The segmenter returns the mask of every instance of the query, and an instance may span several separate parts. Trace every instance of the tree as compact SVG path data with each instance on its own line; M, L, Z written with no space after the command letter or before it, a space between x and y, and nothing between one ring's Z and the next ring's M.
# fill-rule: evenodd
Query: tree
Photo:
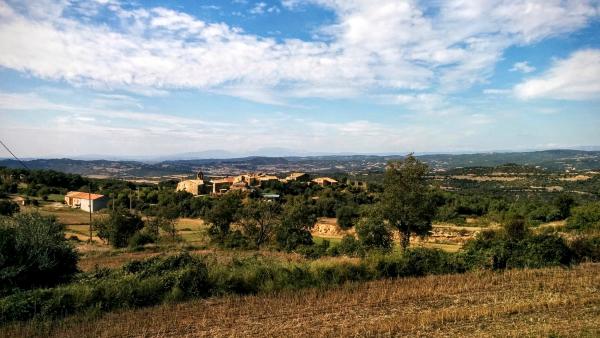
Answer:
M258 200L252 200L242 209L242 226L246 235L252 240L258 249L259 247L270 239L274 231L280 223L280 218L281 208L279 204L272 201Z
M521 217L513 217L507 221L504 225L504 230L508 238L512 240L520 240L524 238L528 235L528 230L526 226L525 220Z
M230 231L230 225L239 219L239 211L242 207L242 197L240 194L233 192L229 192L217 199L206 214L204 218L210 225L209 232L210 237L216 242L223 243Z
M78 257L76 251L66 239L64 233L64 226L56 221L54 217L43 216L36 213L19 214L12 218L0 218L0 294L8 289L16 288L49 287L69 280L77 271L77 265Z
M571 196L564 194L560 194L553 202L554 206L559 210L559 215L560 219L566 219L570 216L571 208L575 203L575 201Z
M0 215L9 216L11 216L16 213L19 212L20 208L18 204L14 202L7 200L0 200Z
M314 209L307 201L301 198L296 198L291 200L284 205L281 217L281 223L277 231L276 236L277 243L279 244L280 248L290 251L301 245L312 245L312 236L310 231L316 222L316 217Z
M172 208L165 208L160 211L158 217L155 219L158 223L158 227L171 236L171 240L175 241L177 234L176 221L179 214L176 208L170 207Z
M352 227L357 216L357 214L354 207L347 205L338 208L336 211L337 224L343 229L348 229Z
M104 219L96 220L93 225L96 230L98 235L101 239L106 240L110 244L117 248L126 247L128 244L130 239L133 235L144 227L144 223L138 214L131 214L128 210L119 208L110 212L109 216Z
M368 210L366 216L360 219L356 227L356 232L363 247L370 249L376 249L389 250L393 243L391 234L387 227L381 214L379 214L377 209L373 207Z
M384 178L384 188L381 199L380 206L383 219L387 221L390 225L398 229L401 236L401 245L405 251L409 245L411 233L422 236L427 235L432 228L432 220L435 214L435 207L431 196L431 192L425 180L425 176L428 171L428 166L417 160L411 153L404 160L394 161L390 161L387 166Z
M151 236L155 239L159 237L159 230L163 230L165 232L170 236L173 241L176 239L177 234L177 230L175 226L176 220L172 218L160 215L146 221L145 224L146 233Z

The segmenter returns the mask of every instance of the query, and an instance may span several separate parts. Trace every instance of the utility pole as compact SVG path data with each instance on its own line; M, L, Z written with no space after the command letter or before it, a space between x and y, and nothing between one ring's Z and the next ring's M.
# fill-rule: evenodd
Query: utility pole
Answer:
M89 242L91 245L92 241L92 208L91 189L91 185L92 184L88 183L88 190L89 208Z

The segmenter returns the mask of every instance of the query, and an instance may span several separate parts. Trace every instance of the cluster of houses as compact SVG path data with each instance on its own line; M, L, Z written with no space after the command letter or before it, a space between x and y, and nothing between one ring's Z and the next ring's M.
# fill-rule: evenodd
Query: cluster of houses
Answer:
M284 178L279 178L274 175L270 175L262 173L252 173L213 179L206 181L202 172L199 172L196 178L179 182L175 191L186 191L196 196L208 194L222 194L228 191L236 190L243 191L249 191L262 186L266 182L280 181L285 183L293 181L304 182L307 184L317 184L323 186L336 185L338 181L329 177L320 177L310 180L310 176L305 173L292 173ZM73 208L78 208L86 211L95 212L108 206L108 197L104 195L77 191L70 191L65 196L65 204ZM265 198L271 198L276 195L269 195Z
M334 185L338 183L335 179L327 177L320 177L310 180L310 176L305 173L292 173L283 179L276 176L263 173L251 173L214 179L206 181L202 172L199 172L195 179L180 181L177 186L176 191L186 191L196 196L206 194L221 194L231 190L248 191L261 186L267 182L277 181L286 183L293 181L303 182L317 184L323 186L327 186Z

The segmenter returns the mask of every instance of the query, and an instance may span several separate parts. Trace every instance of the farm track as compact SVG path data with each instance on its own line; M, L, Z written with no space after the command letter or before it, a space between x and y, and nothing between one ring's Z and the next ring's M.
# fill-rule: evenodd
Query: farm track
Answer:
M501 273L487 272L476 272L459 275L447 275L377 281L324 290L313 289L254 296L231 296L111 313L92 321L77 317L56 323L47 332L48 326L22 324L7 328L4 334L20 336L71 337L183 337L276 336L321 337L344 336L534 336L557 334L564 336L597 336L600 332L600 264L585 264L571 269L556 268L535 270L514 270Z

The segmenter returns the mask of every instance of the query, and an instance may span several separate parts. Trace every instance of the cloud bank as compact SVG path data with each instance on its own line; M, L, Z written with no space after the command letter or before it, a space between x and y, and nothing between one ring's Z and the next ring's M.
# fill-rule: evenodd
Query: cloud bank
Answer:
M66 81L73 84L111 89L116 88L152 94L154 90L193 89L217 92L275 104L285 97L354 97L382 89L393 92L428 90L434 88L450 91L468 87L489 77L504 50L510 46L529 44L548 37L570 32L582 28L599 13L597 2L580 0L498 1L445 1L426 6L417 1L357 1L315 0L311 3L333 10L337 18L336 23L321 27L320 31L328 39L307 41L291 39L281 41L251 34L222 22L206 22L179 11L160 7L148 8L125 6L115 1L56 1L0 2L0 66L26 73L44 79ZM304 5L286 0L282 5L293 10Z

